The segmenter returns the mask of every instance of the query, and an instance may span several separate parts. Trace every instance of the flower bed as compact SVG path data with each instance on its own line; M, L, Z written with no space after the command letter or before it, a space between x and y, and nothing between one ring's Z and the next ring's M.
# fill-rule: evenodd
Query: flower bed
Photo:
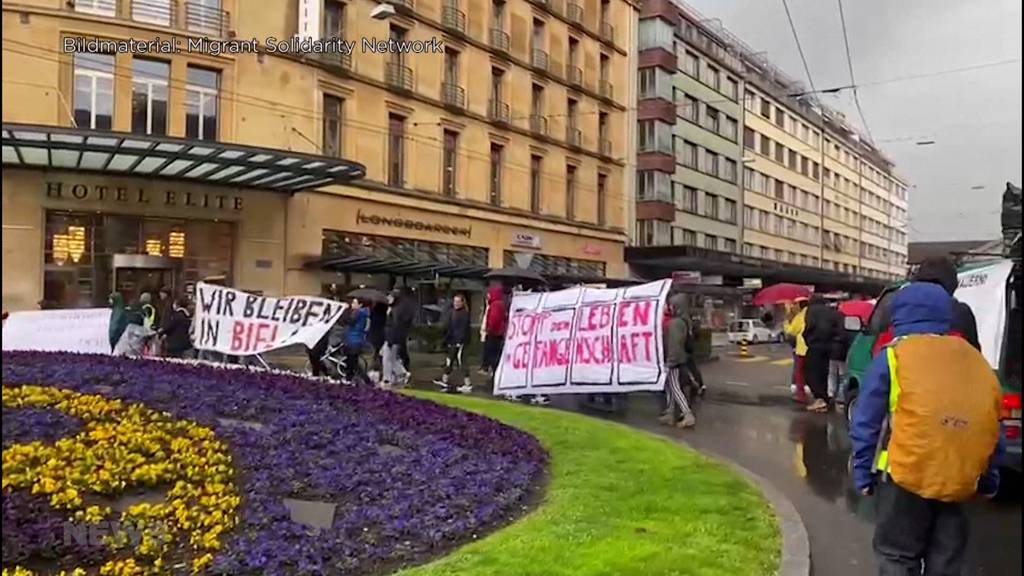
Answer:
M95 356L7 353L3 355L4 412L3 519L4 566L41 566L48 570L103 567L106 573L137 573L175 566L221 574L372 574L423 561L502 523L519 511L542 474L546 456L535 438L489 419L400 395L366 389L344 388L285 375ZM106 549L68 543L41 542L67 519L88 523L121 521L162 528L160 533L137 542L106 542ZM285 499L333 504L333 522L317 533L293 519ZM158 497L122 506L116 499L141 491Z

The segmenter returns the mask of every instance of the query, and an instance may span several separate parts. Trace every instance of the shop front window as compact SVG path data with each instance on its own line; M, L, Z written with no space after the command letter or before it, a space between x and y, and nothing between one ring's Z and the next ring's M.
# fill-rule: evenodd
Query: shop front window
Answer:
M187 287L201 280L214 280L230 284L234 237L233 224L224 222L147 218L122 215L50 211L46 215L46 232L44 256L44 300L48 306L65 308L105 306L110 293L119 289L129 302L143 291L155 292L165 285L180 293L185 293ZM156 257L146 268L119 268L115 275L115 255L142 255Z

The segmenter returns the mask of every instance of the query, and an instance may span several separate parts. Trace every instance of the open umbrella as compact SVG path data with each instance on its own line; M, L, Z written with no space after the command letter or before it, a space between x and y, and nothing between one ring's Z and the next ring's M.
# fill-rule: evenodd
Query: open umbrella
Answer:
M387 298L385 293L380 290L372 288L357 288L347 294L347 298L352 299L358 299L370 302L378 303L379 302L386 302Z
M757 293L753 300L753 305L769 305L793 301L802 298L809 298L812 292L809 287L802 285L787 283L778 283L763 289Z
M862 300L850 300L839 304L838 309L844 316L854 316L860 318L862 322L867 323L875 306L874 301Z
M485 274L485 278L492 279L502 279L523 280L540 283L545 283L544 278L539 274L533 271L527 269L515 267L504 267L506 268L495 269Z

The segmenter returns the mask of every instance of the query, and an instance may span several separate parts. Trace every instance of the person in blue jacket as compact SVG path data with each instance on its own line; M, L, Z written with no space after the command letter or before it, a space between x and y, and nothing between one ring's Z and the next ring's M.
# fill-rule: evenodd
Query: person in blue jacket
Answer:
M347 318L347 324L345 328L343 344L343 351L345 358L345 378L350 381L355 377L359 369L359 360L366 346L367 340L367 333L370 315L369 310L361 300L354 299L351 304L351 308L346 312Z
M926 499L902 488L888 478L882 480L875 466L876 453L883 445L883 427L889 412L889 400L891 383L887 353L880 353L874 357L862 382L850 429L853 452L852 475L857 490L864 496L872 495L878 486L878 514L873 544L879 563L881 576L905 576L922 574L923 563L925 576L960 574L967 542L967 519L959 503ZM943 288L935 284L914 281L899 291L892 303L892 324L896 338L913 334L948 335L953 319L953 299ZM1003 448L1001 437L990 460L988 469L979 479L977 491L988 498L994 496L999 487L999 473L995 465Z

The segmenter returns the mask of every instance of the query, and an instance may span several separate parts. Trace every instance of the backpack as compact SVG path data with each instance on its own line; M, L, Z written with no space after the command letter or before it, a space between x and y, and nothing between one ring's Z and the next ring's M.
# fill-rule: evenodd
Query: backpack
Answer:
M924 498L952 502L965 500L976 492L978 479L987 468L999 436L1000 385L990 366L981 354L962 338L946 335L919 334L899 338L886 348L890 378L889 415L890 435L887 447L879 453L876 468L887 472L899 486Z

